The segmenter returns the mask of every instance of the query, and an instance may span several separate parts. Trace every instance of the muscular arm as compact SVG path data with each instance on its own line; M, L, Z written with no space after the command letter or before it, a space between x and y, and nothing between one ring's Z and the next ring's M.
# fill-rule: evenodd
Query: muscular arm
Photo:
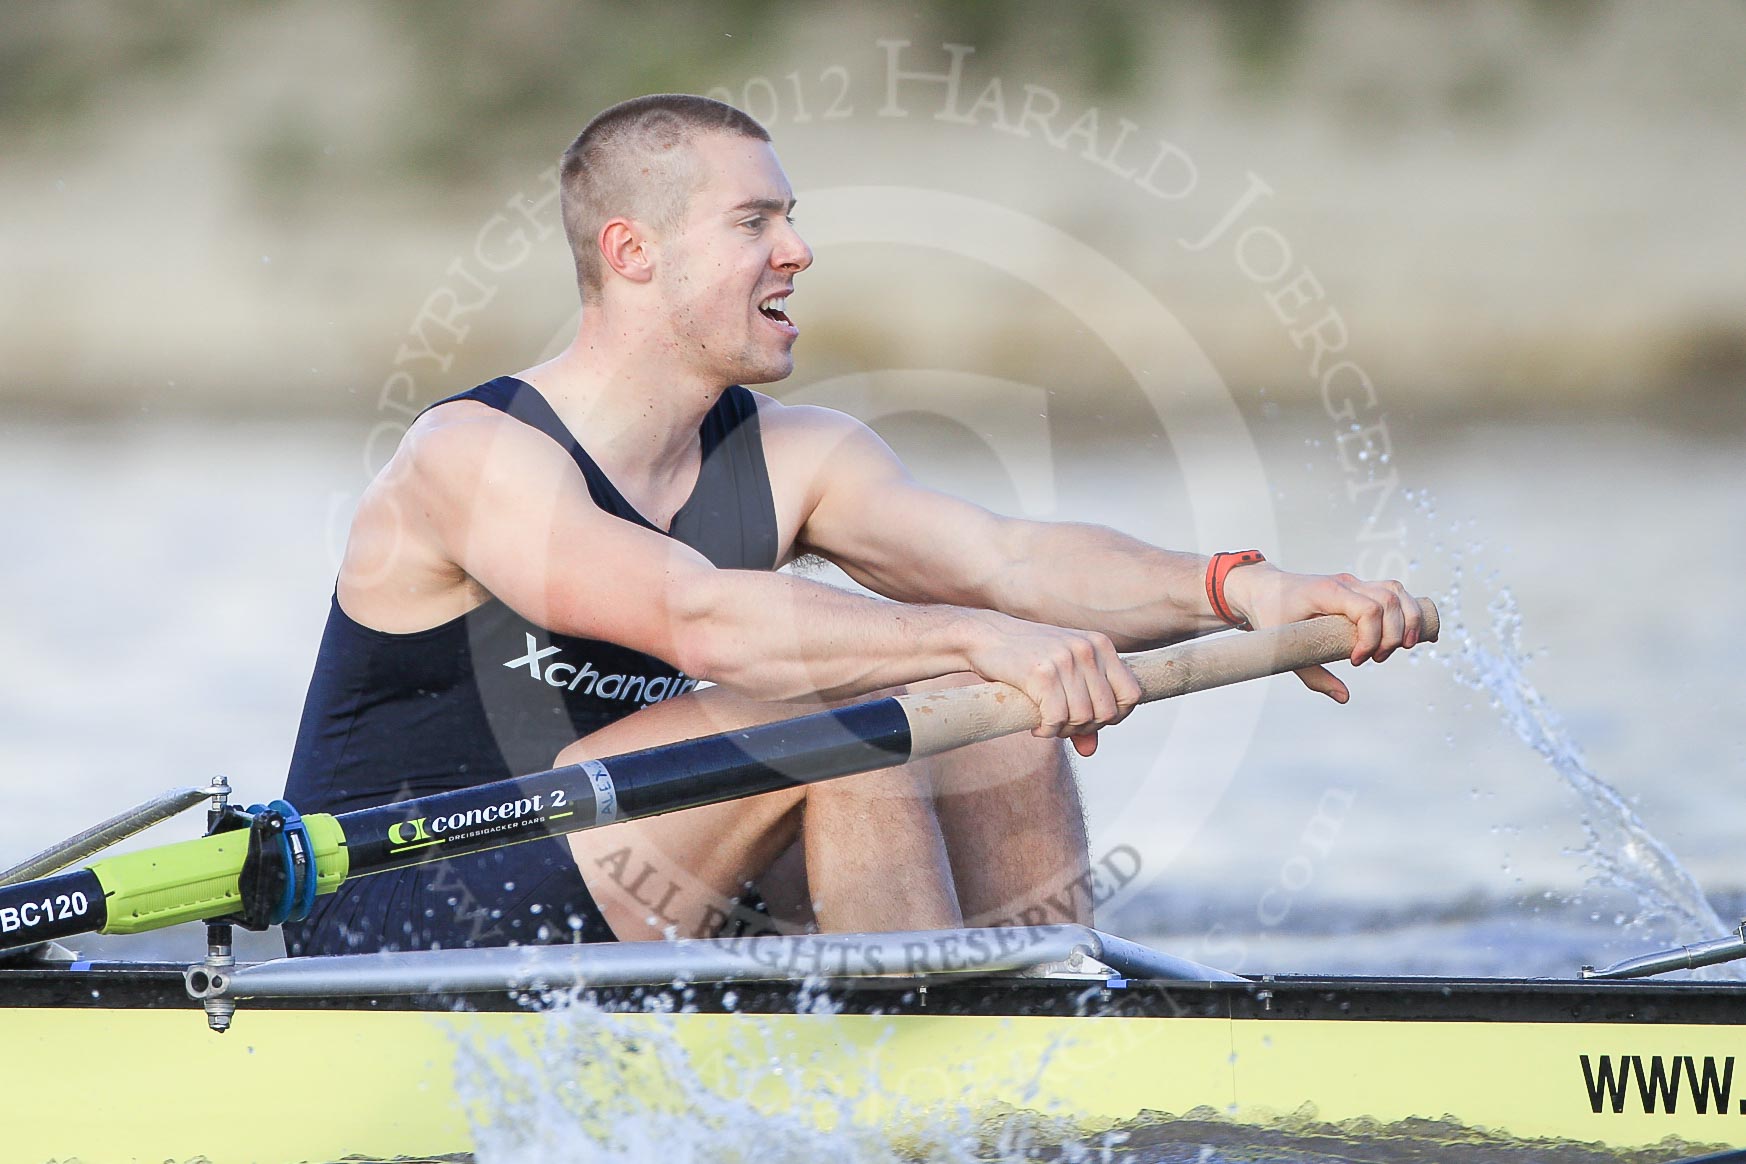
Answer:
M939 601L998 610L1027 620L1104 633L1122 649L1144 649L1224 627L1205 598L1206 557L1161 549L1102 526L1009 519L918 484L874 433L846 417L821 410L790 409L784 419L817 447L815 500L800 534L803 544L836 562L862 585L905 602ZM1349 575L1301 575L1263 564L1232 571L1225 589L1229 603L1258 627L1335 612L1352 619L1359 630L1352 660L1383 659L1398 646L1417 642L1418 609L1398 583L1365 583ZM1315 667L1299 674L1313 688L1344 702L1346 687L1326 671Z
M912 553L902 557L878 555L860 538L850 552L822 543L817 549L870 589L906 601L945 601L997 610L1028 620L1103 632L1122 650L1142 650L1223 627L1204 598L1205 557L1161 549L1106 527L1080 523L1028 521L997 516L965 502L905 486L888 495L887 506L908 513L906 534Z
M408 495L418 499L424 527L444 558L484 589L536 623L559 633L608 640L663 658L694 676L713 680L760 699L788 699L808 694L851 695L967 669L1023 687L1042 705L1054 735L1118 719L1137 701L1138 690L1106 639L1028 623L994 612L947 605L902 605L870 599L799 578L766 572L717 569L693 549L603 512L593 503L565 453L545 437L507 418L473 416L432 425L409 441Z
M996 610L1033 621L1104 632L1122 649L1142 649L1222 627L1206 602L1203 585L1205 557L1161 549L1102 526L1022 520L998 516L974 504L920 486L875 434L845 417L809 409L815 415L793 418L812 427L814 441L832 446L829 455L817 457L821 485L800 537L805 546L832 560L868 588L905 602L941 601Z

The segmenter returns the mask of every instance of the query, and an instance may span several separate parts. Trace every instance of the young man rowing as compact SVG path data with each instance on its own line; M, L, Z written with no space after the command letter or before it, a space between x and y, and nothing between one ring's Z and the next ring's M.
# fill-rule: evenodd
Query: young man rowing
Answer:
M363 499L353 524L293 760L286 798L305 811L343 811L796 714L792 700L846 699L897 686L998 679L1024 690L1043 710L1037 734L986 743L922 763L365 878L322 900L309 922L286 929L294 953L710 934L749 883L830 931L944 927L1014 918L1089 921L1089 903L1070 897L1072 917L1043 904L1087 870L1086 837L1062 739L1089 756L1099 729L1122 720L1139 694L1116 650L1158 645L1235 622L1263 625L1337 613L1358 625L1354 664L1417 642L1418 608L1398 583L1284 573L1263 562L1209 572L1206 558L1157 549L1101 527L1010 520L920 486L866 426L828 409L786 406L742 388L787 377L797 334L786 303L813 257L790 220L795 198L764 130L740 112L699 97L654 96L601 113L564 155L561 200L585 305L576 339L553 360L454 397L424 413ZM802 552L823 555L890 603L773 571ZM1303 681L1343 703L1344 684L1317 667Z

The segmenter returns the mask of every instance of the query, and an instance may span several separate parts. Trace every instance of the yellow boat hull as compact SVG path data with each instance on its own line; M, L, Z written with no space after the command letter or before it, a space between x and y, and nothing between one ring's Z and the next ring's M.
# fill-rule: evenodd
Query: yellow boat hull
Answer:
M1166 1125L1165 1119L1366 1138L1386 1131L1603 1145L1643 1160L1682 1158L1716 1146L1746 1146L1746 1069L1733 1077L1743 1031L1704 1012L1696 1022L1620 1020L1415 1017L1343 1003L1338 988L1237 987L1147 987L1137 995L1071 983L1024 983L991 989L969 985L876 995L888 1013L723 1013L719 996L700 1013L501 1010L447 1013L389 1000L307 1009L242 1005L230 1033L214 1035L195 1006L17 1005L0 1007L5 1160L267 1162L439 1156L472 1152L479 1132L530 1118L684 1120L705 1109L704 1091L760 1111L830 1127L874 1129L890 1142L997 1114L1077 1137Z

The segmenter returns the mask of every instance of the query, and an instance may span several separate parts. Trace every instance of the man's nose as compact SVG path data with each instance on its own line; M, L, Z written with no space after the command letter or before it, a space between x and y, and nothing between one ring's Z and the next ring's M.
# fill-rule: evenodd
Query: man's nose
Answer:
M796 273L807 269L813 261L813 253L797 230L790 225L784 233L781 241L771 256L773 265L782 270Z

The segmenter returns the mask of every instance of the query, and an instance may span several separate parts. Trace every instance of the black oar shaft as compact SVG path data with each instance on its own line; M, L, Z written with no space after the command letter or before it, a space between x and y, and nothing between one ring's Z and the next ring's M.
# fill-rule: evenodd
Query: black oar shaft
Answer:
M106 895L98 878L89 868L0 888L0 949L49 941L102 929L107 920Z
M910 724L899 700L888 698L597 760L591 760L517 778L339 815L337 821L345 834L350 878L534 839L736 799L904 763L910 755Z

